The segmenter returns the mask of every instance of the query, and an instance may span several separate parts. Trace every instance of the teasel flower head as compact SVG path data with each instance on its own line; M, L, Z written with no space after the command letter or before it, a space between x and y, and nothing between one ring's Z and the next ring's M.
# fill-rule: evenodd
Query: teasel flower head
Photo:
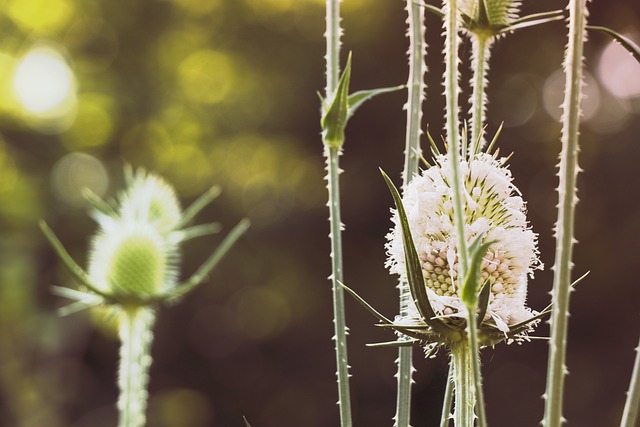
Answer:
M212 187L183 211L173 188L160 177L139 168L134 174L131 168L125 168L127 186L116 200L106 201L87 191L85 195L93 207L92 215L99 226L91 241L87 273L77 265L48 226L41 221L42 230L72 275L86 289L79 291L65 287L55 287L56 293L77 301L61 311L66 314L99 304L122 306L146 306L175 301L200 284L249 226L249 221L243 220L227 235L220 245L189 278L178 284L181 244L189 239L219 232L220 226L216 223L189 226L194 217L220 193L219 187Z
M486 299L481 327L491 339L517 331L537 314L525 306L528 279L535 269L541 267L538 257L536 234L527 225L525 203L513 183L510 171L505 167L506 159L481 152L468 156L460 165L466 202L465 231L467 239L491 243L480 264L480 281ZM406 188L402 202L419 262L427 296L436 316L451 326L464 321L466 308L460 298L461 279L459 275L458 241L453 210L452 169L447 155L437 155L434 164L413 179ZM396 210L393 219L395 226L388 236L388 266L391 272L399 275L403 281L408 281L405 249L400 218ZM412 324L421 317L416 311L403 319L397 319L398 323Z
M521 1L517 0L462 0L459 4L459 8L463 22L463 27L471 32L476 32L480 31L489 32L496 36L500 31L512 24L518 17Z
M176 286L179 266L178 246L169 242L166 238L152 223L146 222L122 220L105 223L106 228L101 228L94 237L91 244L88 274L90 280L96 287L107 294L125 297L131 296L140 298L151 297L165 293L171 290Z
M140 169L131 177L129 185L120 198L119 214L123 221L130 221L143 223L151 225L163 234L167 234L179 227L182 217L182 209L174 189L161 178Z

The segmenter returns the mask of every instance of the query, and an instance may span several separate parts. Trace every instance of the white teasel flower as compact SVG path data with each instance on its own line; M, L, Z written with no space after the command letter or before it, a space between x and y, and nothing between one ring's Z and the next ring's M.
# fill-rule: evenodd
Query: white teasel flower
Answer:
M484 242L496 241L490 247L482 262L482 279L490 288L489 305L484 321L503 332L509 331L509 327L532 318L536 314L526 307L527 281L536 268L541 268L537 248L537 236L527 225L525 204L513 182L510 171L504 166L507 159L484 153L477 153L461 162L460 171L464 183L466 204L465 229L467 240L472 241L482 234ZM422 270L429 298L436 313L442 316L465 317L465 306L459 296L457 232L454 223L452 177L452 170L447 155L437 155L435 164L413 179L406 188L403 202L415 246L422 265ZM389 258L387 264L391 272L400 275L403 281L407 280L406 275L402 237L397 211L392 219L396 225L388 236L387 250ZM397 319L398 323L411 323L411 319Z

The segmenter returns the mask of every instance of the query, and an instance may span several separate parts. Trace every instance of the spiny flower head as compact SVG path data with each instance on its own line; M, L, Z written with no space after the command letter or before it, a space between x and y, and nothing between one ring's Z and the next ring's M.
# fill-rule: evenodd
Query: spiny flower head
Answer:
M483 32L491 36L495 36L503 29L507 27L517 19L521 4L521 0L461 0L459 4L459 9L462 16L464 27L469 31L474 33Z
M177 279L178 263L177 248L168 242L164 236L153 225L148 223L129 221L114 222L108 224L107 228L99 230L92 240L88 273L89 278L96 287L108 294L116 295L142 297L150 297L164 293L175 287Z
M527 225L525 214L525 205L512 181L511 173L504 165L507 159L499 159L487 153L478 153L461 162L460 169L463 178L466 202L465 229L467 240L472 241L480 235L485 243L493 241L481 264L481 281L490 287L489 305L484 321L504 332L508 331L508 327L533 317L533 313L525 305L527 289L527 279L540 264L537 255L537 237ZM452 177L452 169L447 155L437 155L435 164L411 181L405 191L403 202L412 236L422 267L422 272L434 310L440 315L461 316L465 309L459 295L460 287L457 231L454 223ZM394 220L396 225L389 235L387 247L389 258L387 264L391 272L398 274L406 282L405 257L399 220L396 213Z
M174 189L161 178L155 175L140 169L132 177L129 186L120 197L119 216L125 221L131 221L151 224L162 233L169 233L178 227L182 218L182 209Z
M190 239L219 232L219 225L215 223L188 226L198 213L219 195L219 187L213 187L202 195L183 211L172 187L159 177L140 169L134 174L128 167L125 171L128 186L116 201L106 202L88 190L84 194L95 209L92 213L98 224L98 229L91 242L88 272L84 271L72 258L50 228L42 221L40 227L72 275L86 288L86 292L62 287L56 288L56 293L77 301L63 309L66 314L103 303L118 306L148 306L163 302L175 301L203 282L209 273L237 240L249 228L249 220L243 220L227 235L220 245L186 281L177 284L180 253L180 245Z

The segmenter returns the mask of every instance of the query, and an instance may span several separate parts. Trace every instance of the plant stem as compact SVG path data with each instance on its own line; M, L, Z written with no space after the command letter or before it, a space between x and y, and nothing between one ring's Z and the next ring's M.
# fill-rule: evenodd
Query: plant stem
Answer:
M329 193L330 225L332 272L331 278L332 282L334 318L334 338L336 342L336 356L340 415L342 427L351 427L351 413L346 335L347 331L344 304L344 293L341 284L344 280L343 275L342 244L341 234L342 228L340 208L339 167L339 161L340 149L326 149L328 174L327 176Z
M341 153L341 146L332 149L325 145L325 154L327 162L327 175L329 198L329 212L332 270L331 278L332 284L334 319L334 339L336 343L336 356L338 387L338 401L340 413L341 427L352 427L346 335L347 331L344 304L344 293L340 283L344 281L343 275L342 242L341 235L342 227L340 210L339 163L339 157ZM339 62L341 29L340 24L340 0L326 0L326 80L325 99L331 99L337 89L340 71Z
M473 92L471 102L471 134L470 143L473 148L469 154L476 154L485 144L483 126L484 128L487 101L486 92L488 66L492 41L490 36L482 34L473 34L472 39L473 49L472 66L474 75L473 78Z
M340 25L340 0L326 0L326 31L325 35L326 41L326 87L325 96L329 100L331 96L335 91L338 85L340 69L339 65L340 43L341 30Z
M471 366L477 403L476 404L476 410L478 417L478 427L484 427L487 425L481 375L480 362L477 326L477 315L475 309L473 310L468 310L468 339L471 362Z
M153 336L152 329L155 319L155 315L152 309L143 307L135 307L133 308L123 308L120 321L119 333L121 341L119 375L118 382L120 393L118 401L119 417L119 427L141 427L145 425L146 417L148 373L151 362L150 349Z
M426 71L426 65L425 61L426 49L425 33L426 29L424 21L425 9L423 4L414 0L407 0L408 23L409 47L409 73L407 85L408 90L406 140L405 151L405 159L403 173L403 190L417 173L419 169L421 128L422 114L422 107L425 97L425 86L424 78Z
M467 340L463 340L454 344L451 349L452 363L454 371L455 391L455 402L454 423L455 427L474 427L474 407L475 401L473 381L471 369L472 361L472 357Z
M623 427L635 427L638 417L640 402L640 342L637 348L636 346L636 356L625 405L620 426Z
M425 9L421 3L411 0L407 0L409 47L409 73L407 85L408 90L405 159L403 174L403 190L417 173L420 155L420 145L422 110L425 90L424 75L426 71L425 58L426 54L425 29L424 19ZM410 423L411 393L412 374L414 370L412 364L412 347L400 347L398 351L397 393L396 412L394 419L396 427L408 427ZM400 316L407 314L411 297L407 283L400 281L399 285L400 295Z
M450 362L448 374L447 379L447 384L445 390L441 416L440 427L448 427L451 416L451 411L453 399L454 383L454 368L452 362Z
M445 20L445 75L444 79L446 103L446 126L448 146L448 153L453 175L453 196L454 212L458 241L458 248L459 266L458 277L464 278L468 267L468 251L465 234L465 226L462 178L459 171L460 155L459 112L458 99L459 95L458 78L458 66L459 62L458 47L459 43L458 28L458 9L456 0L444 0L444 7L446 11Z
M554 276L552 296L553 305L551 321L551 334L545 398L545 413L543 423L544 427L560 427L562 423L562 413L564 378L566 371L565 362L571 277L575 206L577 201L576 190L576 181L578 170L577 158L579 149L578 144L582 75L583 46L585 38L586 13L586 0L570 0L569 7L570 13L568 43L565 59L566 78L562 138L562 152L560 157L558 190L559 196L558 219L556 225L556 251L554 265Z

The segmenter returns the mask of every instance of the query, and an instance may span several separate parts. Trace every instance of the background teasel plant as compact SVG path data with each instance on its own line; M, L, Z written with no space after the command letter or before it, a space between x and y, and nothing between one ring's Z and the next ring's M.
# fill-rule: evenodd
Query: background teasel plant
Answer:
M58 294L77 301L62 311L67 312L104 304L112 308L119 321L120 353L118 384L120 392L118 400L119 427L142 427L146 424L147 388L151 360L150 349L153 336L153 326L158 305L176 301L201 283L236 241L247 229L250 223L246 220L241 221L197 271L184 283L178 284L181 245L185 240L219 231L219 226L215 224L185 227L197 214L219 194L219 188L213 187L183 212L174 190L160 178L141 169L134 173L127 167L127 187L119 196L117 202L107 203L91 193L86 194L95 209L92 214L100 227L92 239L87 274L72 259L50 229L42 221L41 228L66 266L86 291L79 291L69 288L55 288Z

